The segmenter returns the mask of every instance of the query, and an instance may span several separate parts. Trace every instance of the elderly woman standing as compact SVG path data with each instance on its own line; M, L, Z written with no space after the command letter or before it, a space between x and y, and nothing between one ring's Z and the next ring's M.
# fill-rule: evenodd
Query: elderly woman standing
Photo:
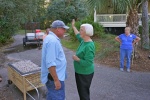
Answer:
M76 55L73 56L75 72L76 83L80 100L90 100L90 87L94 73L94 63L95 51L95 47L94 43L90 37L91 36L93 36L93 26L90 24L82 24L80 28L80 32L76 29L75 24L75 20L73 20L72 23L72 27L77 38L80 43L80 44L76 52Z
M115 40L119 42L120 44L120 70L123 71L124 71L124 60L126 56L127 62L126 66L127 68L127 72L130 72L130 65L131 57L133 49L133 45L139 41L141 39L135 35L130 33L130 29L131 31L130 27L126 27L125 29L125 33L122 34L116 37Z

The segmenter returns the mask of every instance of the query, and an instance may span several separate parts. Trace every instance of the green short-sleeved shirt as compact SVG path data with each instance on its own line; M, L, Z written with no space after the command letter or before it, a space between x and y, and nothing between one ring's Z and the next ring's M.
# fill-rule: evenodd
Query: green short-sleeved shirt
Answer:
M95 46L94 42L90 41L92 42L84 42L82 38L81 39L80 34L77 34L76 36L80 43L80 44L76 52L76 57L77 55L80 59L80 60L79 62L75 61L74 60L74 64L75 72L79 74L86 74L84 75L90 74L94 72L94 64L95 50Z

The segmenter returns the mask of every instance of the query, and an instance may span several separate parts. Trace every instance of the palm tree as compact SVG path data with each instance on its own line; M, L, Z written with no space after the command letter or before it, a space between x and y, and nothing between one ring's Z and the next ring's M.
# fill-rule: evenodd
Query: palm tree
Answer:
M132 27L131 28L132 33L136 34L137 36L138 34L139 22L138 11L140 7L144 1L145 0L87 0L89 8L93 10L96 6L96 10L99 11L103 9L104 10L107 5L108 7L108 4L110 4L114 7L112 7L114 10L117 9L117 11L121 12L119 13L126 12L128 13L126 24L126 26Z

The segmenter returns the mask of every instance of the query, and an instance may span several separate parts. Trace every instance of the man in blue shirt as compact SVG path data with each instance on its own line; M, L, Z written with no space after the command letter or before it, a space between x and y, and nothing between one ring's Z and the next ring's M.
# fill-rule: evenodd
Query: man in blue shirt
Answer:
M65 25L63 21L57 20L53 22L51 26L51 31L49 31L49 33L46 37L43 42L42 52L41 71L41 80L44 85L45 83L48 90L46 99L49 100L64 100L65 98L65 94L64 81L66 77L66 64L67 64L64 52L59 38L63 37L64 34L69 27Z
M124 58L126 57L127 58L127 62L126 66L127 68L127 72L130 72L130 65L131 57L133 49L133 45L139 41L141 39L135 35L130 33L130 29L131 31L130 27L126 27L125 29L125 33L120 35L115 38L115 40L119 42L120 44L120 70L123 71L124 71Z

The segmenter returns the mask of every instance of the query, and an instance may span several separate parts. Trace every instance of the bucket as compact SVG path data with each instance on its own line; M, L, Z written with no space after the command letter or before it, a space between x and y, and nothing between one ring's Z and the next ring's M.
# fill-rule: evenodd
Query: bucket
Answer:
M35 32L36 33L38 33L42 31L40 29L36 29Z

